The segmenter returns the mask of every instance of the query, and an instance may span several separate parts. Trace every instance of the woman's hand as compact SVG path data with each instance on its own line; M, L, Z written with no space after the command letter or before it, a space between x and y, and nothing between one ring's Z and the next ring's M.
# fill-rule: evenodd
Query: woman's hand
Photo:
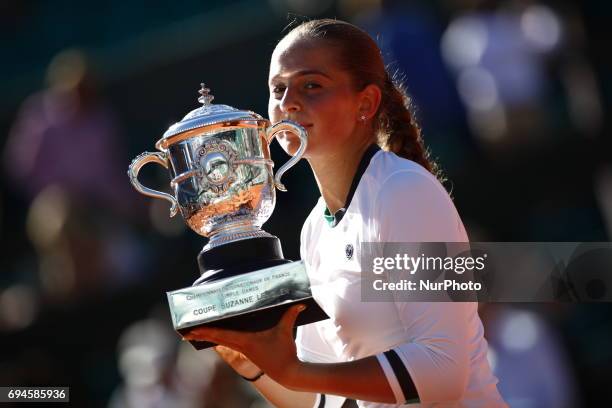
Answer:
M252 362L243 354L225 346L218 345L213 348L221 358L241 376L248 378L253 378L261 372L261 369Z
M297 372L300 365L293 336L293 327L300 312L306 308L303 304L293 306L287 310L277 325L270 329L258 332L244 332L208 327L194 328L183 337L188 340L210 341L226 347L216 351L242 375L241 369L247 369L246 361L250 362L261 369L271 378L281 384L292 385L297 378ZM233 353L243 354L244 359ZM225 348L229 348L233 351L229 353ZM244 374L257 374L249 372Z

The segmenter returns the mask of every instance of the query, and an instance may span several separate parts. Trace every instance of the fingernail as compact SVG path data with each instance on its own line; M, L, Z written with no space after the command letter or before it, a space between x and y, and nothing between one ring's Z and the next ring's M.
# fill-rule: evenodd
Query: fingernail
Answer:
M300 305L298 308L299 311L302 311L306 309L306 306L304 305Z

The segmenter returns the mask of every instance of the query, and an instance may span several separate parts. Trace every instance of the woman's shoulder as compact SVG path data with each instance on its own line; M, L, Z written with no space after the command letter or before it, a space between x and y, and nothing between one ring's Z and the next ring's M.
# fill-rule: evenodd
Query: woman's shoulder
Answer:
M305 221L302 227L301 235L304 239L305 234L309 234L314 228L317 228L317 225L321 223L324 218L323 216L325 208L325 203L322 197L319 197L316 203L313 208L310 212Z
M385 151L381 151L374 156L368 172L368 176L376 181L380 188L390 181L419 182L423 182L428 181L438 188L444 189L435 176L422 166L416 162L398 156L394 153Z
M368 200L373 209L386 202L393 202L405 205L418 202L439 201L452 205L452 201L447 191L437 178L421 165L411 160L402 158L391 152L380 151L373 158L364 176L363 187L359 193L360 198Z
M314 206L310 212L306 219L306 223L321 219L324 211L326 207L323 198L320 196L317 200Z
M369 190L371 214L380 228L381 234L405 241L412 239L419 241L463 241L468 239L456 207L447 191L434 175L416 162L401 158L392 153L383 152L378 154L370 173Z

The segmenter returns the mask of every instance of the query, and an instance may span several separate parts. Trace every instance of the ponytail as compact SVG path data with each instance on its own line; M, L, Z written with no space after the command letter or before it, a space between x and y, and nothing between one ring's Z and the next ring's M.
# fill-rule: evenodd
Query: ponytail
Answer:
M439 179L440 183L446 181L436 162L430 159L430 152L424 145L421 133L421 129L414 117L411 100L402 85L393 81L388 74L383 86L381 106L379 111L377 127L378 133L378 144L384 150L392 152L401 157L414 161L422 166Z

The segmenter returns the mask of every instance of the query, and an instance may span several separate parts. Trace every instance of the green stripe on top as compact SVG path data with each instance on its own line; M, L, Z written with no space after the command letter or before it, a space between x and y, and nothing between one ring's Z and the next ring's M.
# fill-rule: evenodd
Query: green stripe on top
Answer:
M336 222L336 218L335 216L331 214L330 210L326 207L324 213L324 217L329 226L331 227L335 226Z
M329 209L325 207L324 217L330 227L333 228L340 222L347 211L361 179L374 155L381 149L377 144L371 144L362 157L352 181L348 194L345 205L332 215Z

